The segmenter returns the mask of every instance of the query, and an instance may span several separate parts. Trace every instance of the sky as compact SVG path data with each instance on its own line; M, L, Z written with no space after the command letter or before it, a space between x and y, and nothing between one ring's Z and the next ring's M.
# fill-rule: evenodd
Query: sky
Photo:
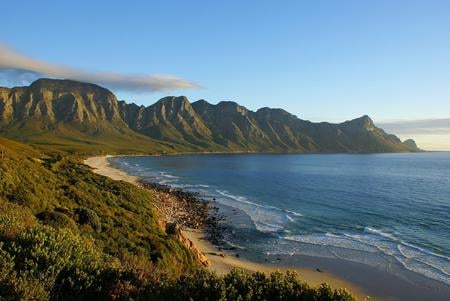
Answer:
M340 122L367 114L379 125L403 139L413 137L423 149L450 151L450 1L400 1L352 1L348 0L282 1L36 1L2 1L2 17L0 21L0 86L26 85L39 76L82 80L98 83L110 89L121 99L140 104L149 105L166 95L186 95L191 101L205 99L212 103L227 100L235 101L253 110L263 107L280 107L306 120Z

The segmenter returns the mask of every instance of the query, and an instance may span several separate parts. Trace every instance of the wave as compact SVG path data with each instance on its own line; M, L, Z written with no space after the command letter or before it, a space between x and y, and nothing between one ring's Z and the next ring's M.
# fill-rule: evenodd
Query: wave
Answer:
M162 171L158 171L152 170L148 168L140 169L134 168L134 173L132 174L142 177L146 180L150 182L154 182L163 185L170 185L177 188L181 188L183 187L178 187L179 183L178 182L180 178L180 177L171 174L167 172Z
M171 173L160 171L162 172L159 172L160 175L165 178L174 179L179 179L180 177L169 174Z
M405 268L409 270L423 275L429 278L437 280L450 285L450 269L447 261L441 260L437 257L428 255L427 257L423 255L427 253L418 252L416 246L412 247L408 247L403 244L398 244L398 250L400 255L396 257L402 264Z
M378 229L375 229L370 227L366 227L365 226L364 231L376 234L388 239L390 239L395 241L399 240L391 234Z
M291 222L292 222L296 221L290 216L286 214L286 219Z
M316 246L325 247L338 258L365 263L370 263L371 258L368 254L380 253L382 255L387 256L387 261L390 258L405 268L428 278L450 285L450 262L447 256L435 253L429 250L401 240L393 235L382 230L369 227L365 227L364 234L350 234L346 233L340 234L327 233L323 234L293 235L282 237L283 239ZM335 249L341 249L361 252L362 256L339 256ZM338 254L344 254L349 253L344 251ZM298 254L302 254L300 248ZM374 267L377 264L373 262Z
M376 249L351 239L344 236L330 235L330 232L325 234L319 234L297 235L285 236L281 238L288 240L303 243L320 246L335 247L344 249L361 251L370 252L376 252Z
M402 245L403 244L412 248L417 249L422 252L429 254L433 256L440 257L442 258L450 261L450 257L440 254L432 252L420 247L414 245L406 242L402 241Z
M181 184L175 183L177 184L171 184L172 187L187 190L192 190L196 192L205 192L200 190L203 188L208 188L211 186L204 184ZM208 193L206 193L203 195L204 197L208 195Z
M258 221L257 224L257 229L262 232L278 232L282 230L283 230L284 227L283 226L278 224L265 222L261 221Z
M380 230L367 227L365 228L370 232L374 233L390 240L396 243L395 249L401 254L396 254L395 250L390 252L389 255L395 256L402 264L406 266L404 261L405 259L410 261L413 260L419 263L424 264L431 268L436 269L450 277L450 257L440 254L431 251L419 246L404 241L399 239L393 235ZM448 281L450 282L450 278Z
M273 210L280 212L288 213L299 217L303 216L301 213L285 209L283 209L273 206L267 205L263 205L249 201L248 201L246 197L240 196L238 196L231 194L227 191L223 190L216 190L216 192L217 192L223 196L233 199L238 202L244 203L249 205L266 209Z
M285 217L280 218L280 214L274 214L273 210L267 206L262 205L254 203L248 200L244 197L231 194L227 191L221 190L216 190L217 193L224 198L218 198L217 201L222 202L226 205L237 208L245 212L249 216L253 223L256 229L261 232L267 233L271 233L276 232L282 230Z
M216 192L227 200L231 200L231 202L222 201L227 205L241 209L248 215L253 222L257 230L266 233L270 233L282 231L286 223L296 221L291 215L298 217L298 216L302 216L300 213L293 211L283 209L273 206L267 205L263 205L249 201L246 197L232 194L225 190L216 190ZM291 214L286 214L288 212Z
M243 203L257 207L264 208L270 208L270 207L262 205L246 200L246 198L241 196L237 196L229 193L228 191L224 190L216 190L219 194L228 198L232 199L241 203Z
M284 209L282 210L285 212L291 214L295 216L301 217L304 215L300 213L295 211Z

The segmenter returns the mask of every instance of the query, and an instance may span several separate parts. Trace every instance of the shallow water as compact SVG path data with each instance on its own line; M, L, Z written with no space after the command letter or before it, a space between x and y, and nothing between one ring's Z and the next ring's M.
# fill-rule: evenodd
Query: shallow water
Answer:
M229 218L225 221L233 230L226 238L231 244L259 254L272 255L307 255L342 259L367 264L397 275L407 275L405 269L438 282L445 286L450 286L450 153L419 153L413 154L334 155L253 155L193 155L150 157L127 157L110 159L111 164L133 175L139 176L146 180L199 192L206 199L216 199ZM225 208L238 208L237 212Z

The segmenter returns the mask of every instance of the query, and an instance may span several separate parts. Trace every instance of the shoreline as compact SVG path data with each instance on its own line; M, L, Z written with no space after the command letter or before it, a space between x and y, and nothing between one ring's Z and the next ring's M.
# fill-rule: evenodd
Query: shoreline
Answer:
M349 262L343 260L304 256L301 261L289 264L288 261L270 263L251 260L236 256L233 252L223 250L209 241L204 230L187 228L186 226L181 231L182 235L194 249L204 254L210 264L209 269L220 274L226 273L233 268L239 268L251 272L263 272L268 273L278 271L296 271L302 280L311 285L318 285L322 283L327 283L334 288L345 288L359 300L363 300L366 296L370 296L372 300L424 300L428 299L439 300L445 300L445 293L426 290L395 276L366 265ZM115 180L123 180L143 188L149 189L158 195L158 199L170 197L171 192L162 192L153 187L141 184L139 177L131 176L124 172L111 166L107 160L113 156L97 156L86 159L83 163L94 169L96 173L109 177Z

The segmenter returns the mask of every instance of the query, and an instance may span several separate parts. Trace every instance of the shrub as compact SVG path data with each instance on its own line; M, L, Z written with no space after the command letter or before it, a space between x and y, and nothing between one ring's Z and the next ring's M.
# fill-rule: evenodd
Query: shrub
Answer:
M301 281L296 273L292 272L283 273L277 272L267 275L263 273L256 273L250 274L241 270L233 270L224 276L220 276L204 269L200 269L195 272L183 276L173 282L155 283L151 283L139 297L143 300L236 300L242 301L247 300L265 300L270 301L274 300L319 301L354 301L355 299L348 293L344 290L335 290L324 284L316 288L312 287Z
M47 225L51 226L55 228L67 228L75 230L77 229L77 227L75 223L70 217L63 213L59 212L53 212L45 211L36 215L37 218L43 223Z
M92 240L84 238L68 229L58 229L35 222L30 224L28 220L33 220L31 213L21 209L18 205L8 206L2 205L4 211L0 213L0 288L1 296L8 296L13 300L30 299L45 300L51 297L48 293L55 287L56 280L63 271L71 270L80 275L87 275L91 278L95 276L101 268L108 265L107 259L94 244ZM11 231L12 226L22 231ZM86 285L90 283L85 280Z
M88 208L80 207L75 209L75 217L77 222L81 225L88 225L97 232L101 232L101 223L100 219L96 213L92 210Z

